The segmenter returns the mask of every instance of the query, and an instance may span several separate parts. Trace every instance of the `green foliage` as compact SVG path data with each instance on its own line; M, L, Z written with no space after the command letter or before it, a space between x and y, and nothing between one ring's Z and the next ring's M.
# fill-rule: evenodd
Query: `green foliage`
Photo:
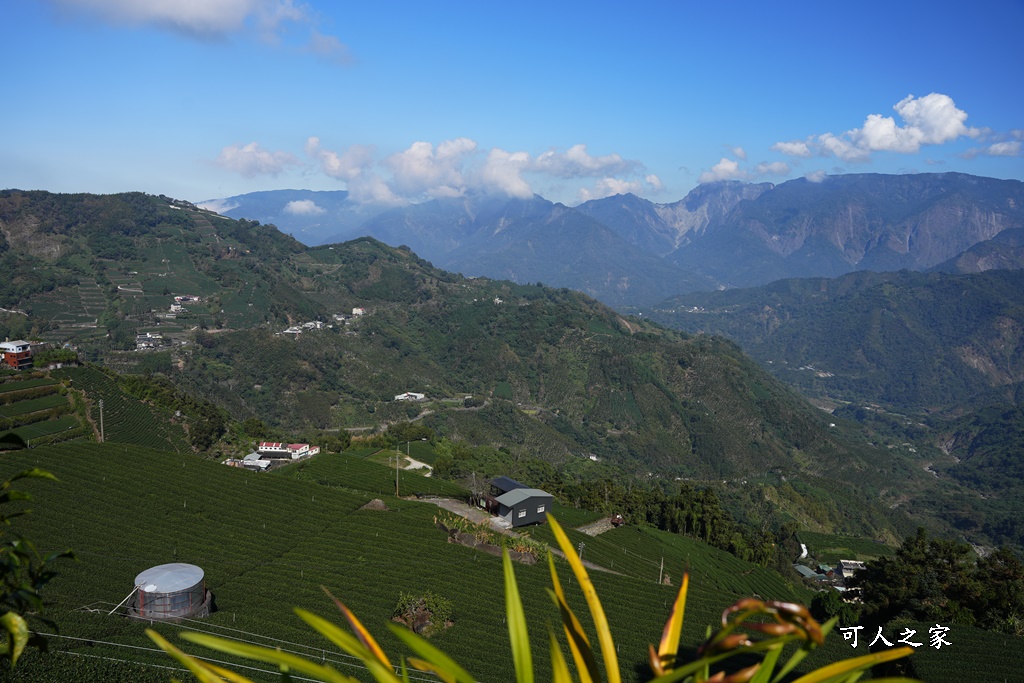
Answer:
M6 538L12 519L28 511L9 512L5 509L0 515L0 601L0 627L5 635L4 643L0 643L0 659L7 659L13 668L28 645L44 649L47 643L45 638L29 630L29 618L41 619L38 614L44 606L41 590L57 576L52 566L58 559L74 558L70 551L52 551L44 555L39 552L33 542L23 537L14 539ZM14 502L31 500L30 494L11 488L16 481L29 478L54 480L53 474L38 468L31 468L12 476L0 484L0 506L6 506Z
M855 574L853 584L862 590L863 616L873 624L889 622L899 618L921 621L932 621L969 625L1020 635L1024 634L1024 563L1008 549L1004 548L976 562L972 557L970 547L952 541L928 539L924 529L919 529L916 535L907 539L893 557L879 559L867 564L866 569Z
M400 592L392 617L419 633L428 637L433 633L446 627L454 619L454 604L451 600L430 591L421 595L405 592Z
M52 364L61 363L74 363L78 362L78 354L74 351L70 349L53 349L51 350L46 350L33 354L33 363L35 367L46 367Z

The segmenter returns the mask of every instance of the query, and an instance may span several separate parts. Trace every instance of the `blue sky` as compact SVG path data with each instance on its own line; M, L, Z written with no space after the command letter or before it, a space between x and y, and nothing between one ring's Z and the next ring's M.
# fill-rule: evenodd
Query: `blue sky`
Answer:
M1024 1L835 3L587 2L414 2L330 3L319 0L51 0L6 3L0 29L5 98L0 113L0 187L100 193L139 190L197 201L271 188L348 189L358 201L393 204L480 191L526 196L534 192L568 204L627 190L661 203L678 200L699 183L723 179L773 182L838 173L960 172L1024 180Z

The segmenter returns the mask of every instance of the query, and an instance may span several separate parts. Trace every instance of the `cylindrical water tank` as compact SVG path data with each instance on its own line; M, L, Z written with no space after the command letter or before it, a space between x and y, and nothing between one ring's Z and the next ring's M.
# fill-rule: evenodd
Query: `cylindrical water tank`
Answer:
M172 563L153 567L142 572L135 579L136 590L135 611L138 617L150 619L162 619L186 617L205 609L206 591L203 570L195 565L183 563Z

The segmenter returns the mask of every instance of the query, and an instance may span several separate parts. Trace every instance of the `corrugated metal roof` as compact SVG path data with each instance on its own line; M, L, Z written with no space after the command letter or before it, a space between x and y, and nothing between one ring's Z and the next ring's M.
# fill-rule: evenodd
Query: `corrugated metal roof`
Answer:
M490 484L504 492L508 492L516 489L525 488L529 488L524 484L505 476L500 476L491 480Z
M185 563L171 563L153 567L142 572L135 578L135 584L141 590L148 593L171 593L191 588L203 580L204 572L200 567Z
M808 567L799 564L795 564L794 567L798 573L805 577L809 578L813 578L818 576L817 572Z
M512 507L528 499L538 497L553 498L553 495L539 489L527 488L518 488L507 492L496 498L499 503L508 507Z

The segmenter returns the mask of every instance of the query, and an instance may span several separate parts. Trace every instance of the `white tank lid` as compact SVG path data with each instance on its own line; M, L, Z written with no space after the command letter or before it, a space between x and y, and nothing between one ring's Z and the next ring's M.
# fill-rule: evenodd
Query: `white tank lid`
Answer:
M135 585L141 590L148 593L171 593L191 588L203 580L204 572L200 567L185 563L171 563L153 567L142 572L135 578Z

